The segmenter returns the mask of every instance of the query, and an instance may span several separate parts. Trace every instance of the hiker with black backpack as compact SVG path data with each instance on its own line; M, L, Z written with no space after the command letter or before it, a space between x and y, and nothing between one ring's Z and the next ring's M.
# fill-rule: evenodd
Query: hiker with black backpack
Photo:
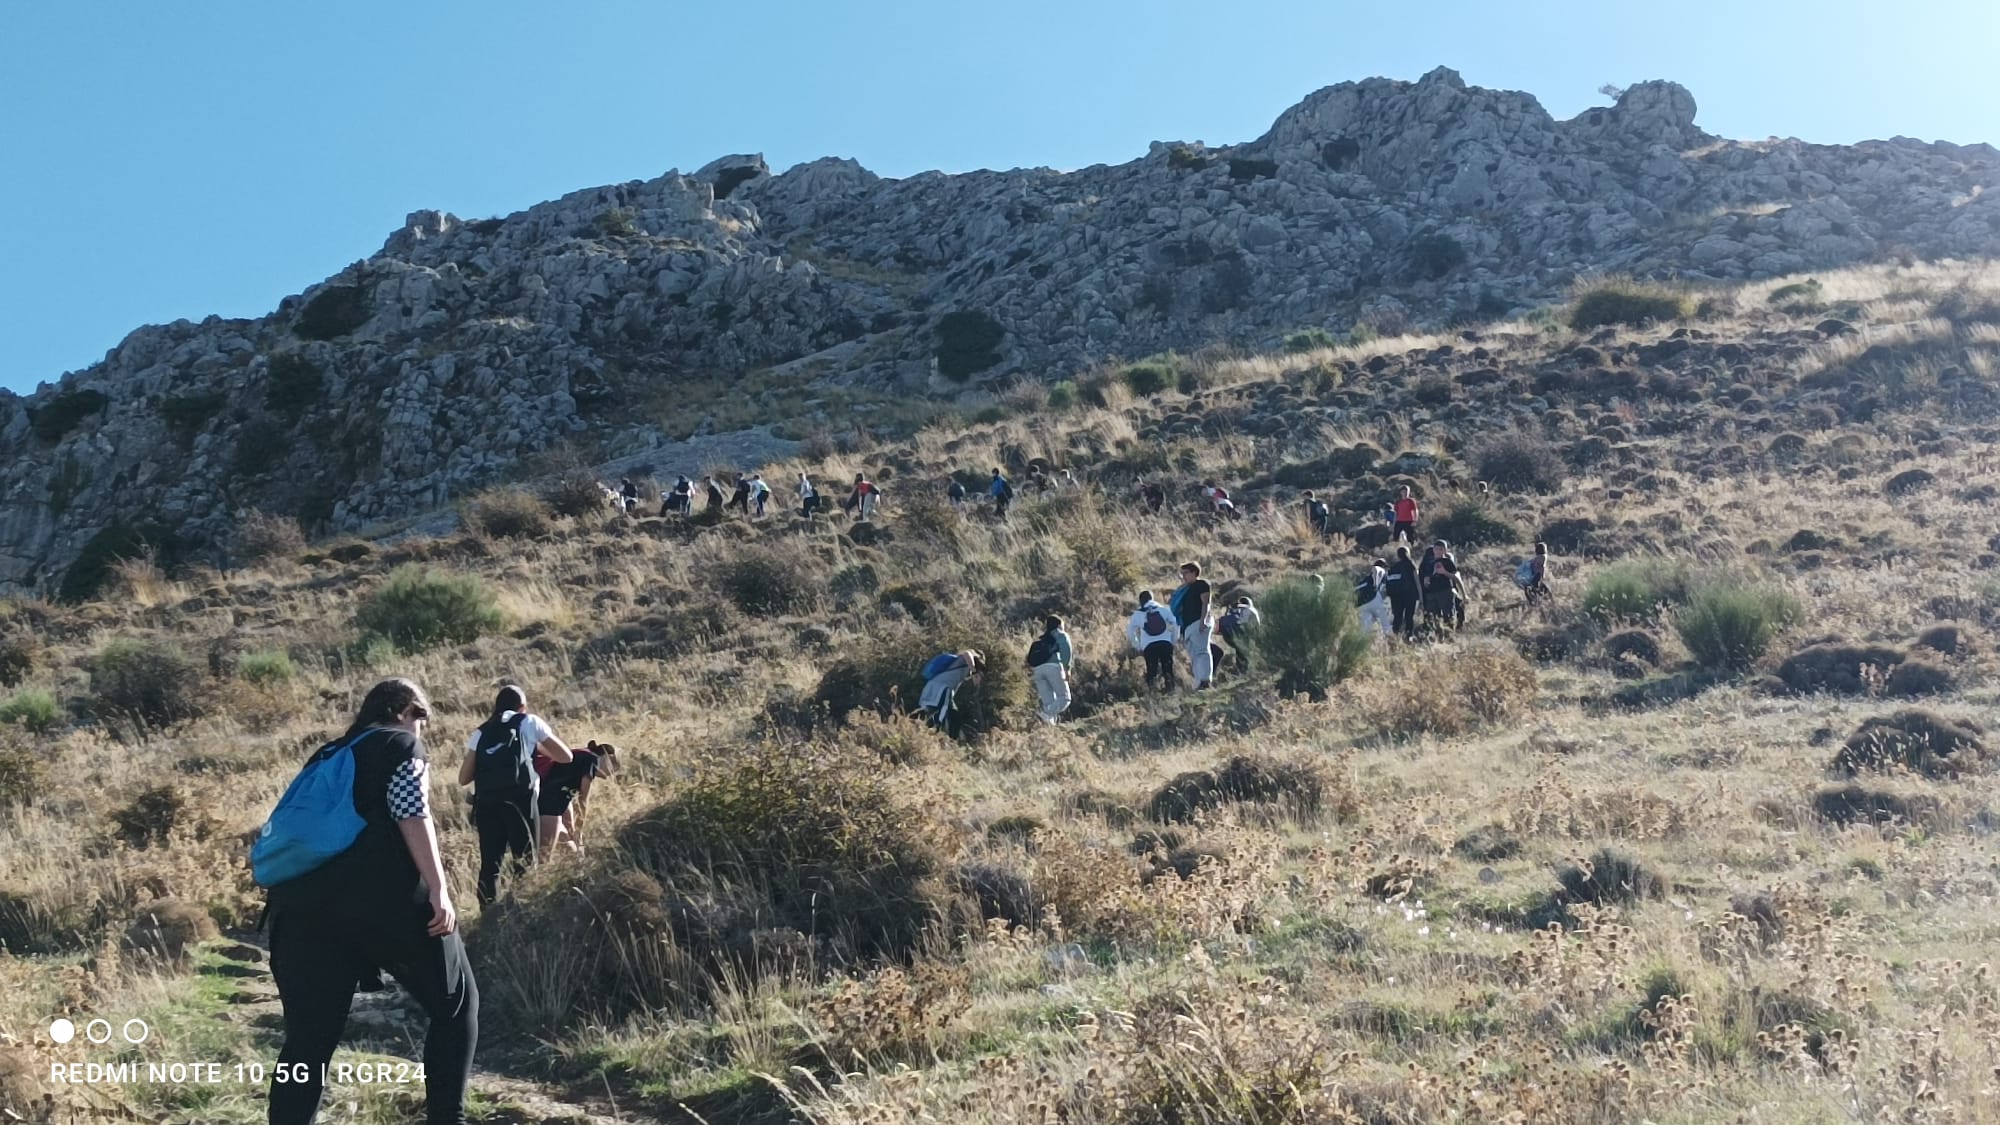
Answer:
M1072 643L1059 616L1051 615L1045 618L1043 632L1029 645L1025 662L1040 703L1039 716L1044 723L1054 725L1070 705L1072 697L1068 679L1068 671L1073 661Z
M1397 546L1393 563L1387 569L1384 582L1391 609L1392 631L1408 640L1415 632L1415 610L1421 598L1417 568L1411 557L1407 546Z
M1329 506L1322 500L1318 499L1314 490L1305 490L1303 494L1303 503L1307 525L1314 534L1322 538L1328 537L1331 529L1331 514Z
M1374 632L1384 637L1392 635L1391 616L1387 593L1388 563L1378 556L1355 585L1355 603L1358 610L1364 635Z
M1145 659L1144 684L1150 688L1157 680L1161 690L1172 691L1178 686L1174 665L1174 651L1176 632L1167 608L1156 602L1152 591L1146 589L1138 595L1138 609L1128 620L1126 628L1127 640Z
M1181 643L1189 652L1195 691L1205 690L1211 686L1214 664L1212 593L1210 584L1200 577L1201 569L1197 563L1187 562L1181 568L1182 585L1171 595L1168 604L1174 618Z
M468 738L467 755L458 773L459 785L473 785L473 818L481 851L476 895L483 906L495 899L502 862L511 855L515 874L520 874L533 856L537 833L538 779L532 763L537 752L557 764L569 762L574 756L545 720L528 712L523 688L511 684L499 690L491 716Z
M479 995L456 922L429 802L428 757L421 736L432 709L424 691L408 679L390 679L374 685L342 738L317 749L263 828L252 853L253 875L270 892L264 922L269 932L271 972L282 1007L284 1038L269 1093L268 1120L275 1125L311 1125L322 1098L324 1069L340 1043L358 981L386 969L424 1010L428 1021L424 1046L425 1120L432 1125L463 1125L465 1092L477 1037Z
M967 491L963 483L954 476L948 482L946 490L946 499L956 508L963 508L967 498Z
M810 520L817 510L819 503L819 495L806 473L800 472L798 478L797 492L801 507L801 518Z
M753 473L749 483L749 488L752 501L754 505L754 517L761 520L766 514L766 508L772 493L767 483L762 480L761 473Z
M712 475L704 477L705 499L704 514L718 517L722 514L725 502L725 496L719 484Z
M734 510L748 517L750 500L752 490L749 478L739 472L735 476L732 493L726 506L726 510Z

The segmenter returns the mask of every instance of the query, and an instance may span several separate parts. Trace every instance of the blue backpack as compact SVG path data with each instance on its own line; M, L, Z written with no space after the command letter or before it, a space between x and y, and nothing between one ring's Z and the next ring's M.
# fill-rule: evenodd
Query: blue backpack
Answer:
M958 658L958 654L951 652L937 654L922 667L922 677L927 681L934 678L949 669Z
M253 844L251 861L255 883L268 889L312 872L354 845L367 825L354 803L355 767L353 748L373 730L348 741L329 744L313 754L283 795Z

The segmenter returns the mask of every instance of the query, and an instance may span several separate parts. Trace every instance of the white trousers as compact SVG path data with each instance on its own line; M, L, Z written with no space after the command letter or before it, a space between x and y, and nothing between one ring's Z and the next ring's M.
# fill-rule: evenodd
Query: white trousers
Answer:
M1040 701L1040 716L1044 722L1054 724L1059 716L1069 708L1072 697L1065 666L1058 661L1039 666L1031 670L1031 678Z

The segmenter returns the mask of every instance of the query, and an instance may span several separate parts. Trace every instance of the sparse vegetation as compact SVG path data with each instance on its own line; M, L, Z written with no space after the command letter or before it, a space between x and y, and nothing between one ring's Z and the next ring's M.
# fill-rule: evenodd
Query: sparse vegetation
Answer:
M209 705L206 674L177 647L164 643L119 637L106 643L90 664L90 683L93 709L102 717L161 728L201 716Z
M0 704L0 724L19 726L33 734L40 735L49 733L61 724L63 716L61 705L49 690L36 688L20 691Z
M396 568L380 586L363 600L354 620L362 634L383 637L405 652L415 652L441 644L463 644L500 629L502 617L492 590L478 576L431 571L413 563Z
M1803 609L1789 593L1768 586L1719 584L1697 589L1685 605L1673 615L1674 628L1691 655L1706 668L1743 672L1760 660L1778 634L1803 620Z
M1642 558L1618 561L1598 569L1590 578L1583 593L1582 607L1592 618L1605 623L1654 621L1667 608L1685 603L1689 595L1692 578L1690 567L1684 561L1662 558Z
M59 394L40 406L30 408L30 428L37 438L46 443L55 444L90 417L107 410L111 399L103 392L92 388Z
M1331 687L1349 678L1362 666L1373 642L1363 631L1348 590L1332 583L1321 588L1301 580L1288 581L1268 590L1262 598L1263 621L1250 638L1261 664L1276 672L1279 691L1284 694L1304 694L1322 700Z
M357 284L334 284L323 288L303 305L293 330L298 337L310 340L333 340L347 335L364 325L372 315L372 290Z
M243 565L253 565L281 560L295 559L304 552L307 542L304 533L297 520L286 516L251 510L238 519L231 553L235 561Z
M1627 280L1612 280L1593 285L1577 294L1569 318L1570 326L1579 331L1587 331L1609 325L1639 326L1688 318L1694 312L1692 299L1686 292L1666 286Z
M548 506L532 493L516 488L495 488L480 493L464 503L464 518L466 525L481 534L497 539L534 538L549 534L554 528ZM601 508L602 501L593 482L593 498Z
M1466 262L1468 255L1463 245L1451 235L1441 232L1430 232L1413 239L1410 247L1411 263L1421 276L1433 279L1441 279Z
M955 382L965 382L975 375L995 366L1002 360L998 349L1005 337L1005 328L988 313L980 310L958 310L946 314L938 321L935 331L936 346L934 353L939 375Z

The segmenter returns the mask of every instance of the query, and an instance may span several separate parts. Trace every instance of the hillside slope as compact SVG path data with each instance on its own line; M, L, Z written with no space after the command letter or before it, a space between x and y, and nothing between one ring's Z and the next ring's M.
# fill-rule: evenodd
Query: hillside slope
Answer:
M2000 925L1992 850L1999 481L2000 276L1984 264L1848 271L1713 290L1706 320L1644 327L1481 324L1451 335L1188 366L1146 396L1113 372L1062 397L1014 395L1000 418L771 469L832 482L866 470L889 498L881 520L585 518L281 554L232 574L125 564L102 600L4 606L0 817L0 1110L40 1095L47 1062L91 1057L39 1036L50 1013L140 1013L161 1032L127 1058L269 1059L273 1032L234 1005L212 942L178 972L154 951L255 917L241 845L297 765L379 675L413 675L434 694L435 804L483 995L484 1121L564 1120L497 1101L510 1088L668 1122L1236 1123L1988 1121L2000 1051L2000 988L1987 965ZM1121 630L1138 588L1168 589L1180 561L1198 559L1224 595L1253 594L1279 632L1313 572L1344 602L1378 503L1406 483L1427 507L1421 532L1454 540L1474 595L1467 633L1433 644L1378 643L1323 702L1283 697L1276 647L1208 693L1151 694ZM475 837L445 777L500 677L518 677L565 738L620 744L628 766L593 795L585 854L541 866L489 912L469 901ZM940 648L972 645L994 657L959 743L902 720L915 667ZM50 1095L210 1125L260 1120L257 1092L147 1084ZM1035 722L1019 660L1038 619L1062 613L1077 643L1076 703L1056 729ZM424 617L422 598L384 619L371 610L428 571L498 610L444 641L367 635ZM942 499L945 475L1040 462L1082 483L1022 497L1006 522ZM1555 604L1526 612L1506 579L1533 535L1555 546ZM391 1000L352 1030L363 1057L410 1053L409 1016ZM363 1125L406 1119L409 1092L339 1085ZM1310 535L1297 501L1308 486L1337 501L1337 534ZM1208 477L1230 486L1249 516L1214 520L1194 496ZM1135 500L1140 479L1168 489L1158 516Z
M94 366L0 409L0 588L52 589L86 544L152 539L165 553L215 559L237 512L250 507L300 516L313 531L348 531L438 508L567 446L599 460L656 451L663 471L695 456L743 465L783 456L814 427L908 432L934 401L1028 377L1058 380L1102 359L1219 344L1266 349L1295 329L1397 331L1495 315L1559 297L1578 275L1608 270L1698 278L1752 278L1894 257L1975 257L2000 249L2000 159L1991 148L1892 140L1849 147L1717 140L1696 128L1693 97L1669 82L1635 85L1614 104L1558 123L1528 95L1472 88L1443 68L1414 84L1377 79L1325 88L1283 113L1262 138L1221 148L1165 143L1127 164L881 179L851 161L819 160L772 176L759 157L726 157L694 173L584 190L503 218L472 220L421 210L376 253L257 318L140 328ZM697 451L677 443L693 434L737 436Z

